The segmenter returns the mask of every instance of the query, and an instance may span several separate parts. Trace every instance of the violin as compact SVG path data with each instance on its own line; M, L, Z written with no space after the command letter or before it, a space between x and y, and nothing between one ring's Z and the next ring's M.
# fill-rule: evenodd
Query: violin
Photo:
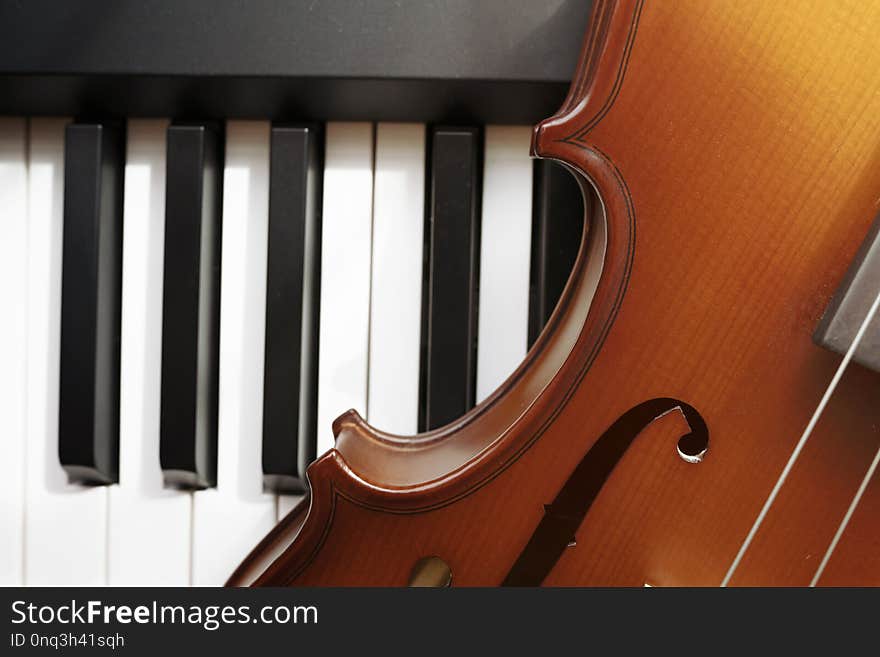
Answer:
M559 111L533 129L532 155L559 161L579 180L587 210L582 244L566 288L547 326L518 369L489 398L448 426L415 436L390 435L349 409L334 422L335 446L307 469L311 494L255 548L229 580L229 585L508 586L880 585L880 376L852 359L871 326L880 298L873 299L843 357L814 343L813 334L880 208L880 4L859 1L819 2L596 0L571 90Z

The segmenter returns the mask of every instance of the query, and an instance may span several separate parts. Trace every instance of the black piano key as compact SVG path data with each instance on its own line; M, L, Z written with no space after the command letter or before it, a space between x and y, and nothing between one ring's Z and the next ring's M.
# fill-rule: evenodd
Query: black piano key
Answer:
M533 204L533 216L528 343L532 345L549 319L560 297L569 277L581 243L584 221L584 204L579 184L572 174L567 171L563 165L547 160L539 160L535 162Z
M160 461L166 485L187 488L204 488L216 485L218 372L223 145L221 131L214 125L175 125L169 127L167 134L166 187L160 423Z
M78 123L67 126L65 138L65 177L62 278L59 422L59 459L71 481L107 485L118 480L119 424L119 383L123 193L125 141L123 126L114 124Z
M317 372L321 237L321 193L323 174L323 142L321 129L315 125L273 126L271 135L264 384L262 462L265 488L285 492L304 492L306 488L305 469L316 457Z
M431 186L428 199L426 237L426 266L422 337L423 349L421 366L419 424L422 431L441 426L459 417L474 405L478 295L479 213L481 194L482 135L480 129L439 127L432 130L429 147Z

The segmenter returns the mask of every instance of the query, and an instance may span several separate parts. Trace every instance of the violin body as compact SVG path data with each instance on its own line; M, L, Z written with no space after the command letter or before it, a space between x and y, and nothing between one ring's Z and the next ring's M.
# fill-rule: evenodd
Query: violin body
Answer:
M335 421L336 447L309 467L310 496L258 546L229 581L236 585L408 585L418 562L434 555L448 566L452 585L716 585L720 583L840 363L840 357L815 345L810 337L880 207L880 4L865 2L739 2L596 0L576 76L562 109L534 129L533 154L566 163L582 182L588 214L581 251L558 308L521 367L488 399L449 427L412 437L389 436L349 411ZM804 585L809 582L880 443L880 376L854 364L849 367L731 582L735 585ZM823 585L880 585L880 480L870 485L819 583Z

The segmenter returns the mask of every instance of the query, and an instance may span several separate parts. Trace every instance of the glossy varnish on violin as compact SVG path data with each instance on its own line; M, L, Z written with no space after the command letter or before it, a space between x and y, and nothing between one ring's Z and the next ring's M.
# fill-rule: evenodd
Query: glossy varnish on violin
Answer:
M337 447L310 467L311 507L298 509L244 563L230 583L313 585L406 585L418 560L435 554L450 566L453 585L500 585L529 554L527 546L548 512L567 522L564 487L599 438L636 407L652 414L599 493L542 583L550 585L715 585L720 583L841 360L811 343L811 334L880 205L880 5L858 1L817 2L596 1L578 72L564 107L535 130L535 154L564 161L593 183L605 209L605 222L594 216L561 304L527 359L495 395L450 427L412 438L388 437L348 412L336 422ZM880 378L854 365L846 374L734 578L732 584L807 585L880 442ZM874 480L819 583L880 585L880 481ZM710 447L700 464L680 459L675 445L682 434L699 432L703 419ZM589 266L603 257L603 271L594 295ZM609 441L642 427L626 423Z

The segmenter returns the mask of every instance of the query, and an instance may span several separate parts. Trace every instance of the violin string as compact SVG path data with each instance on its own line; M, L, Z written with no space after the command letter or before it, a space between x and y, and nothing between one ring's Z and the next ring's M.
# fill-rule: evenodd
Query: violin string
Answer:
M771 508L826 407L838 384L854 355L877 311L880 306L880 291L876 297L845 355L824 394L791 454L786 464L735 557L721 583L721 587L727 587Z
M846 513L838 527L836 532L825 554L810 583L810 587L815 587L822 575L843 534L849 523L851 518L860 502L863 495L877 468L880 463L880 448L878 448L873 460L866 473Z

